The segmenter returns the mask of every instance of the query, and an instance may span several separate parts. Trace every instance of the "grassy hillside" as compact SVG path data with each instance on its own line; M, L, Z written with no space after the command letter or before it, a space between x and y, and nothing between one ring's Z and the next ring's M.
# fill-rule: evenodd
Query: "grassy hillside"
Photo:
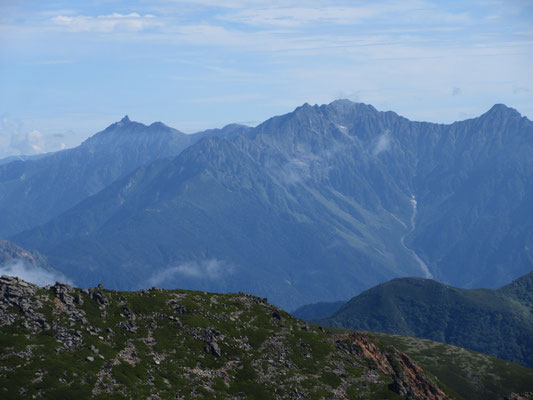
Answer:
M498 290L479 289L475 290L459 289L430 280L418 278L395 279L366 291L352 299L331 316L319 322L325 325L348 328L368 330L426 338L475 350L533 368L533 273L531 273Z
M5 399L44 398L49 399L93 398L111 399L130 398L272 399L299 398L372 399L447 399L445 392L404 354L393 349L381 350L364 335L356 333L330 334L308 324L269 304L264 299L244 294L227 294L155 289L136 292L122 292L106 290L101 287L83 290L60 284L43 288L4 275L0 280L0 398Z
M493 398L503 398L511 392L525 393L533 391L533 370L490 356L458 347L428 340L404 336L374 333L369 336L387 345L391 345L407 354L427 371L437 377L441 383L459 398L471 400L483 400Z

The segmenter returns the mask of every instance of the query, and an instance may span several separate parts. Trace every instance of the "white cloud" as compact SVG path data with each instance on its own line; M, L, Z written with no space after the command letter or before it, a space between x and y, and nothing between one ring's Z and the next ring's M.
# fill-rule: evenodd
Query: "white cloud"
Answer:
M387 151L389 151L391 146L391 136L390 131L386 131L378 137L373 146L372 153L373 156L377 156L381 153Z
M410 118L450 122L456 119L455 107L472 108L477 112L485 111L489 101L510 103L527 114L530 108L526 92L514 88L532 88L528 67L531 63L532 35L530 23L525 24L526 8L513 3L514 7L525 10L511 17L507 3L473 4L449 4L432 0L388 0L373 2L342 0L226 0L157 0L137 4L133 14L122 1L105 2L107 8L76 6L78 10L58 10L66 4L48 5L40 12L21 5L16 19L4 15L0 24L0 34L8 51L6 59L20 60L21 50L29 54L22 63L66 64L65 68L43 68L39 73L58 71L82 71L84 57L95 61L96 68L87 75L109 99L109 103L122 107L125 100L115 72L128 59L128 77L139 76L139 90L128 105L143 102L141 80L150 75L155 87L177 88L165 101L211 103L226 110L202 120L201 129L223 123L215 116L224 114L232 104L240 102L247 115L227 118L261 119L306 102L326 103L338 97L339 92L356 93L359 100L374 104L377 108L394 110ZM165 119L180 128L184 126L183 114L176 118L154 102L144 108L156 119ZM60 79L55 83L60 92L50 89L48 96L65 93L65 99L73 97L70 83ZM86 100L72 101L75 106L88 108L95 101L88 90ZM461 96L453 97L450 93L455 86L462 88ZM34 126L46 135L51 130L44 124ZM17 100L18 92L12 88L5 96ZM198 69L184 65L183 60L198 64ZM42 103L30 103L16 106L30 108ZM44 43L40 52L35 52L36 43ZM262 93L256 98L247 97L250 92ZM98 73L101 65L112 73ZM6 147L6 138L0 138L0 147ZM171 82L160 83L162 75ZM6 112L20 112L5 106ZM216 65L211 70L205 63ZM232 84L228 99L229 80Z
M41 132L37 130L27 131L23 129L22 123L5 117L0 120L0 157L11 155L28 155L40 153L44 150L45 144L44 138Z
M192 44L229 47L237 46L260 52L285 51L304 49L315 49L319 52L328 47L348 47L380 43L367 43L366 38L374 36L372 32L390 31L378 41L394 42L398 40L398 30L421 30L421 34L425 33L424 29L436 30L457 29L457 25L469 22L468 14L453 13L424 0L388 1L362 5L345 2L334 4L316 0L308 2L298 1L277 2L257 1L239 1L219 2L204 0L196 1L164 1L162 5L146 8L146 15L135 12L127 14L114 13L96 16L65 13L46 20L45 29L53 28L76 32L97 32L101 33L128 32L130 36L117 38L121 40L150 40L170 42L176 44ZM204 18L198 18L198 14L181 11L187 7L210 7ZM360 28L340 35L335 29L343 27ZM315 31L316 26L326 26L319 33ZM402 41L413 39L404 35ZM158 16L154 16L154 10L159 10ZM176 3L184 5L177 9ZM389 23L392 16L395 24ZM413 40L420 41L420 35Z
M43 135L40 131L36 130L33 130L27 134L25 139L25 143L30 146L31 150L36 154L41 153L44 151L44 139Z
M354 26L369 22L388 25L394 20L394 26L420 24L427 26L460 23L468 23L470 19L467 13L452 12L432 2L423 0L406 0L402 1L385 1L368 3L311 1L295 1L286 3L271 4L267 2L254 2L246 7L232 7L237 11L227 13L221 16L220 19L236 23L242 23L257 27L282 27L286 28L306 26L326 25L330 28L337 26Z
M176 266L172 266L162 271L156 273L148 280L149 286L157 286L170 280L177 279L181 277L187 278L204 279L214 280L233 273L234 267L226 262L214 259L207 259L205 260L184 262Z
M154 15L150 14L142 15L134 12L129 14L113 13L108 15L92 16L72 16L60 15L52 18L52 22L58 27L63 28L71 32L96 32L109 33L117 31L131 31L135 32L158 26L162 24Z
M20 260L12 260L0 267L0 275L16 276L28 282L30 282L40 286L43 286L57 282L72 284L70 280L62 274L57 272L48 270L37 266L29 265Z
M269 26L292 27L315 23L339 24L344 25L353 24L363 19L375 16L378 10L366 7L326 7L322 8L298 7L281 7L277 8L271 7L269 8L244 10L225 17L233 22L244 23L256 26Z
M34 129L27 129L21 121L14 119L4 117L0 119L0 158L16 155L33 155L63 149L66 147L64 143L63 138L56 135L44 135L40 130Z
M276 177L288 185L293 185L305 180L310 177L310 161L296 158L293 158L279 168L271 168L271 170Z

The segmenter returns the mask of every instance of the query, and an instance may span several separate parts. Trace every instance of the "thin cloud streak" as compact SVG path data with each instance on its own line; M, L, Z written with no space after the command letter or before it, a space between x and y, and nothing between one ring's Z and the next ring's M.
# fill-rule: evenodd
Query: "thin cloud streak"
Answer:
M154 15L148 14L143 16L134 12L129 14L125 14L113 13L109 15L100 15L96 17L86 16L71 16L59 15L51 19L52 23L65 29L70 32L114 32L118 30L134 31L134 32L163 25Z
M148 284L151 286L155 286L163 284L168 285L172 285L172 281L188 278L189 279L200 279L215 280L220 279L232 274L235 269L232 265L220 260L214 259L207 259L205 260L184 262L174 266L169 267L152 275L148 280Z

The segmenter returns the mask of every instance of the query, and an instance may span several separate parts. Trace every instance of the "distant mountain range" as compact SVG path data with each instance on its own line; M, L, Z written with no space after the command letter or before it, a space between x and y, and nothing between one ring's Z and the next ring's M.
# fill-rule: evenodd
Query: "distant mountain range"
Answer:
M314 320L329 317L341 308L347 301L337 301L335 302L321 302L304 305L291 312L291 314L298 318L306 320Z
M480 117L447 125L410 121L392 112L380 112L371 106L341 99L325 106L299 106L294 112L269 119L255 128L233 126L188 137L160 123L147 126L126 119L107 128L77 148L33 160L0 165L1 234L28 249L38 249L56 268L82 287L102 282L116 289L133 289L152 285L218 291L245 291L269 298L275 304L291 309L312 302L342 300L393 277L412 276L430 277L461 287L498 287L533 269L533 123L511 108L498 104Z
M37 160L37 159L45 157L51 153L41 153L43 154L27 155L20 155L10 156L3 158L0 159L0 165L6 164L9 163L16 161L20 161Z
M497 290L479 289L460 289L422 278L406 278L396 279L368 290L353 298L332 315L322 319L310 319L318 323L330 326L398 334L430 339L475 350L533 368L533 272L532 272ZM307 308L307 314L312 316L313 312ZM316 312L321 313L321 307Z
M216 129L189 135L158 122L148 125L130 121L126 115L122 120L89 138L79 146L75 148L45 155L11 157L0 160L0 207L3 211L0 215L0 237L7 237L39 225L62 213L86 198L97 193L117 179L130 173L137 168L157 160L176 156L184 149L204 137L212 134L229 135L246 128L239 125L230 125L222 129Z

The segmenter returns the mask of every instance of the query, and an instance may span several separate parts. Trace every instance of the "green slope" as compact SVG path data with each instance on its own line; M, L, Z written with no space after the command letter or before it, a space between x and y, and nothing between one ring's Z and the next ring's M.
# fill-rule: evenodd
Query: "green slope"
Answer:
M533 391L533 370L519 365L490 356L458 347L428 340L404 336L375 333L368 334L387 345L391 345L407 354L423 367L427 371L436 376L442 384L463 399L474 400L481 400L495 398L503 398L512 392L519 393L525 393Z
M377 331L426 338L475 350L527 366L533 367L533 319L531 295L533 291L533 273L531 273L498 290L477 289L473 290L455 288L430 280L419 278L406 278L393 280L368 290L353 298L330 317L320 320L320 323L330 326Z
M363 334L329 334L300 320L269 304L264 299L244 294L227 294L155 289L136 292L119 292L97 288L82 290L59 284L42 288L3 275L0 279L0 398L7 399L44 398L49 399L97 398L106 399L136 398L225 399L276 399L299 398L322 399L443 399L450 398L425 373L404 354L394 349L383 351Z

